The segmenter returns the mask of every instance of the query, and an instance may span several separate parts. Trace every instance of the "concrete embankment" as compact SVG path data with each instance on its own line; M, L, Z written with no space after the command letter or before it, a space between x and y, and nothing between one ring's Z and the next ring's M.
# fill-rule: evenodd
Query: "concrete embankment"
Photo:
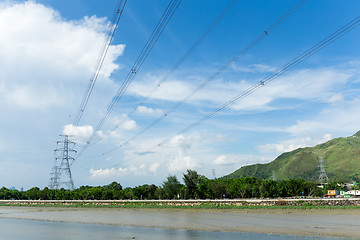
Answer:
M176 207L187 206L207 206L205 205L214 206L360 206L360 198L294 198L290 199L221 199L211 200L207 199L203 200L134 200L0 200L0 205L22 205L26 206L37 205L44 205L83 206L117 206L135 205L144 206L148 205L157 206L172 206Z

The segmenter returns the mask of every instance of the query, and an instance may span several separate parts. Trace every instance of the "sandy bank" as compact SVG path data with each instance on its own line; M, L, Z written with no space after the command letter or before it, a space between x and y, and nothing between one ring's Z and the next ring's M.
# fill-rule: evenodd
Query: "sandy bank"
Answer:
M284 234L323 236L340 236L360 238L360 210L324 210L320 209L302 210L262 209L240 210L224 210L158 209L98 209L76 208L51 208L29 207L0 207L0 218L7 218L37 220L69 222L131 226L197 230L220 231L250 232Z

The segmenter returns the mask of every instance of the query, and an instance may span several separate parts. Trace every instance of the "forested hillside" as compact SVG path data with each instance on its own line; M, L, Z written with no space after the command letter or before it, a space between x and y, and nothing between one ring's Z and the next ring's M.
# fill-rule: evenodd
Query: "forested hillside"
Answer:
M312 147L300 148L290 152L284 153L279 156L272 162L265 164L256 164L243 167L224 177L224 179L253 176L262 179L271 179L274 173L277 180L292 179L290 178L303 179L309 181L317 181L319 177L319 157L323 157L326 172L330 182L337 181L350 182L354 180L359 181L360 179L360 131L349 137L336 138L322 144Z

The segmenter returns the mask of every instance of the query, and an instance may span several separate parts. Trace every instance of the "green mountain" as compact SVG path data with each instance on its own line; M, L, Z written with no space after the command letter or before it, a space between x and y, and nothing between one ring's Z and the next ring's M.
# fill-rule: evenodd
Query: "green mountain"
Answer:
M360 179L360 131L349 137L336 138L322 144L312 147L300 148L290 152L283 153L270 163L264 164L257 164L245 166L228 175L223 177L225 179L251 176L263 179L272 179L274 173L277 180L281 180L293 178L298 179L302 179L310 181L318 181L319 177L319 157L323 157L325 168L329 181L339 181L350 182L354 180L359 181Z

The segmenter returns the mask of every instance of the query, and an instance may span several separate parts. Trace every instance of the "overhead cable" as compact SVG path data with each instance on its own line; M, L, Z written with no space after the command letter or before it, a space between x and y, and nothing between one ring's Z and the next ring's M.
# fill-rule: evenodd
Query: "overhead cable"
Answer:
M206 79L184 98L163 114L157 119L150 124L135 135L126 141L122 144L106 152L97 156L102 156L106 154L110 153L114 151L118 148L131 141L138 137L161 121L162 119L166 118L169 114L173 112L178 108L185 102L193 96L213 80L223 73L224 71L228 69L230 65L246 54L249 50L256 46L261 40L265 38L277 28L282 23L288 19L291 15L295 13L297 9L301 7L307 0L300 0L290 9L286 12L274 22L247 45L239 52L224 64L215 72L208 78Z
M294 67L327 46L354 29L360 25L360 15L353 20L336 31L301 54L293 59L289 62L278 69L273 73L244 91L221 106L217 108L213 111L203 116L203 117L184 128L176 134L169 137L165 139L148 150L147 153L163 145L167 142L174 136L182 134L199 125L210 118L216 115L220 112L232 105L243 99L264 86L277 78L287 72ZM129 160L136 158L136 156Z
M104 123L114 109L117 104L134 78L136 74L141 67L157 41L167 25L170 20L180 4L182 0L171 0L165 11L156 26L144 47L131 68L117 92L108 106L106 112L101 119L94 129L93 133L87 141L88 144L84 146L77 156L79 158L85 150L89 144L95 136L97 131L101 128Z
M87 87L83 98L78 111L74 119L73 125L76 126L78 125L81 119L86 107L93 90L99 74L110 46L115 34L117 28L124 9L126 4L127 0L120 0L115 12L114 12L107 36L107 37L102 48L96 64L95 70L91 78Z
M130 117L136 112L138 106L142 105L160 88L162 83L166 81L180 66L211 32L216 26L225 16L231 9L234 6L238 0L232 0L226 7L216 18L210 25L200 36L194 43L187 51L177 62L165 76L161 79L153 90L138 104L135 107L130 113L125 116ZM96 158L96 157L105 155L114 151L119 148L117 147L114 148L108 151L97 156L93 156L89 158ZM114 132L117 128L123 124L126 119L125 117L123 120L114 127L112 128L110 132ZM146 131L149 127L150 128L154 125L161 120L158 120L153 123L147 127L142 131ZM98 141L90 145L93 145L99 142L100 141ZM124 145L127 143L123 143L120 147ZM132 140L132 138L127 141L127 142Z

